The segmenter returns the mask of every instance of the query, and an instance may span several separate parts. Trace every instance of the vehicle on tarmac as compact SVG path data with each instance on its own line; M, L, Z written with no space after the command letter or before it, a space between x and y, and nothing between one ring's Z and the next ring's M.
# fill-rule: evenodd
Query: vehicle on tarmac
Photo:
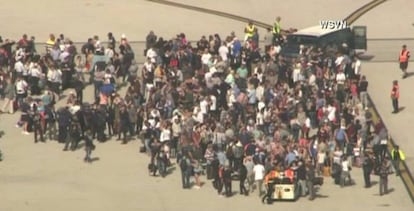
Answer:
M367 50L367 45L366 26L358 26L348 27L337 29L327 28L323 28L319 25L303 29L288 35L287 34L286 42L283 46L281 51L281 55L288 59L294 59L300 57L301 50L312 47L319 48L326 50L327 48L336 49L340 48L344 43L352 51Z
M269 181L267 187L267 193L263 196L262 201L264 203L271 204L275 201L295 201L299 198L301 191L299 184L298 186L298 181L296 177L291 178L286 176L284 172L279 172L279 176L270 180ZM323 177L315 177L313 182L314 186L323 186Z

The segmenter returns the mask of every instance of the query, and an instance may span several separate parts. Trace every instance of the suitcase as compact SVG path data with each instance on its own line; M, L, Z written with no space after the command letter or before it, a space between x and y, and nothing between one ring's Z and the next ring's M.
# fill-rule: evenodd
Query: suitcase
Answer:
M206 168L207 179L210 180L214 178L213 174L212 167L211 165L207 165Z
M322 186L324 182L324 178L322 177L315 177L313 181L313 185L317 185Z
M326 177L330 177L331 175L331 168L328 166L324 166L323 169L323 176Z
M141 146L139 149L140 154L141 153L145 153L146 151L146 147L145 146Z
M17 111L19 107L18 106L18 101L17 100L13 100L12 106L13 108L13 112Z

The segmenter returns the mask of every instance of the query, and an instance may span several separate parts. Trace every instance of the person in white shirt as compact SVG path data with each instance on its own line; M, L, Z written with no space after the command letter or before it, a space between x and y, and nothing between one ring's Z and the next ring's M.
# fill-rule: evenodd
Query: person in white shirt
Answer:
M308 81L308 85L311 86L316 86L316 76L313 72L311 73L310 74Z
M341 167L342 172L341 170L340 186L344 188L347 178L349 182L352 182L350 173L351 169L351 167L349 163L346 155L345 154L342 158Z
M209 111L210 111L212 117L216 119L220 118L218 116L217 102L217 98L212 93L210 96L209 94L210 102L210 107Z
M264 166L260 163L259 162L255 162L255 166L253 168L255 182L256 184L256 188L258 188L259 194L259 198L261 196L263 192L262 193L263 185L263 181L265 174L265 170Z
M62 74L60 70L59 69L55 69L55 67L51 67L48 72L47 78L48 76L48 81L49 81L51 85L50 90L55 93L55 94L60 95L60 90L61 78Z
M28 85L26 81L20 77L20 78L17 79L16 86L16 90L18 95L21 94L25 94L27 89Z
M177 69L176 72L176 77L178 82L181 83L184 81L184 77L183 72L179 69Z
M205 49L204 53L203 53L201 58L203 66L204 65L208 65L209 62L212 57L213 56L209 53L208 49Z
M260 111L260 109L258 113L257 111L256 120L256 127L261 130L264 131L264 110Z
M203 100L200 101L200 110L203 115L207 115L209 111L209 102L207 101L207 97L204 97Z
M336 67L338 67L343 64L344 59L344 55L342 55L338 53L339 54L336 59L335 62Z
M25 57L25 52L24 48L19 47L16 52L15 55L15 59L16 61L23 60Z
M27 83L21 76L17 78L17 81L15 85L16 91L16 99L18 103L18 104L20 107L23 103L24 98L28 95L27 94L28 84Z
M63 51L59 56L60 63L61 62L66 62L69 58L70 55L67 49Z
M342 69L339 69L337 74L336 77L336 81L338 85L344 85L344 84L346 80L346 76L343 71Z
M171 139L171 131L169 127L164 127L166 128L163 128L160 134L160 142L163 143L168 143Z
M198 106L194 108L193 115L194 120L199 123L203 123L204 121L204 115L201 111L200 107Z
M293 81L295 84L298 80L299 82L299 79L301 71L301 64L299 63L297 63L293 71L292 76Z
M223 42L223 45L220 46L218 50L219 54L222 59L222 61L227 61L228 59L229 50L227 46L226 42Z
M160 110L154 109L150 112L150 118L155 119L156 118L160 118L161 115L159 111Z
M156 58L158 56L156 51L152 48L150 48L147 52L146 57L151 59L150 60L150 61L154 61Z
M336 76L337 92L337 96L338 100L343 102L345 99L345 86L346 76L343 69L341 68L340 68Z
M213 73L214 72L210 71L206 73L205 73L204 77L206 85L206 86L208 89L212 89L214 85L212 79Z
M22 76L25 68L24 65L21 60L19 60L15 63L14 67L15 73L16 71L16 76Z
M361 73L361 61L357 58L359 57L354 57L354 61L353 66L355 77L356 79L360 79Z
M258 101L259 99L259 101L263 99L264 98L264 94L265 90L263 83L260 83L256 89L256 97Z
M331 105L328 105L327 110L326 110L328 113L328 117L327 117L330 122L333 122L335 119L336 109L337 108Z
M113 49L113 48L112 44L108 44L108 47L106 48L104 52L105 56L110 59L113 58L113 57L115 53Z
M39 85L39 81L42 76L42 73L37 63L33 63L33 65L31 65L31 67L29 71L31 87L31 95L39 95L40 93Z
M326 157L326 152L323 150L319 150L317 156L317 164L318 162L317 170L317 174L320 175L323 173L323 169Z
M274 46L272 46L273 50L275 53L275 54L279 54L282 49L282 47L277 43L276 42Z
M155 65L151 62L151 58L148 57L146 61L144 62L143 67L143 69L144 67L146 71L153 72L155 69Z

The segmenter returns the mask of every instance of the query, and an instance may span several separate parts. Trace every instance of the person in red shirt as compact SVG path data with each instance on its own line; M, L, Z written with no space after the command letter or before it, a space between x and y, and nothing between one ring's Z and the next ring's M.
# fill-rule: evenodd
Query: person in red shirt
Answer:
M359 101L358 96L358 89L357 82L355 81L353 81L350 87L351 95L351 101L352 105L356 105L358 102Z
M398 103L399 97L399 88L398 81L396 80L393 81L393 86L391 92L391 96L393 108L393 112L391 113L398 113L399 111L399 107Z

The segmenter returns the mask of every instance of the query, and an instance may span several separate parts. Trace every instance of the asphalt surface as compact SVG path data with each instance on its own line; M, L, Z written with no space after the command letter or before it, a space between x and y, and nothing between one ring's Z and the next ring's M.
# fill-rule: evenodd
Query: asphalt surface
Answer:
M296 202L279 202L269 206L262 204L255 193L247 197L236 195L231 198L221 198L215 193L210 182L203 177L205 184L200 190L181 190L180 173L173 166L172 173L165 178L150 177L146 168L150 158L137 152L141 143L137 140L124 145L112 140L102 144L97 143L97 149L92 153L96 161L87 165L83 161L84 149L73 152L62 152L63 146L54 142L33 144L33 134L28 136L21 134L21 129L14 127L19 115L1 114L0 119L0 129L5 131L5 135L0 141L0 147L6 159L0 163L0 211L97 210L228 210L249 210L253 209L268 210L281 209L306 210L413 210L413 204L400 178L391 175L390 182L391 194L379 196L378 183L369 189L363 188L362 171L353 167L352 176L357 185L342 188L332 185L332 178L326 178L325 183L319 191L317 199L311 202L306 199L300 199ZM198 39L200 35L215 32L226 34L233 30L241 35L245 24L209 15L162 6L143 1L120 0L115 2L107 0L73 1L60 2L45 0L35 1L23 0L6 2L0 9L0 19L14 21L1 36L18 39L23 33L34 35L40 40L46 40L50 31L58 34L62 32L77 42L96 34L102 37L110 30L118 37L124 32L132 40L143 40L149 29L168 37L182 31L187 33L190 39ZM260 5L251 0L241 4L236 0L215 2L204 0L197 1L183 0L181 2L206 7L240 15L253 16L258 20L271 22L276 15L281 15L284 25L300 28L315 25L323 18L336 19L344 17L369 1L332 0L328 6L324 0L308 1L299 1L303 6L297 7L297 2L263 0ZM401 106L406 108L396 115L391 115L391 105L389 94L392 80L401 78L397 63L363 63L362 70L370 82L369 91L379 112L395 140L407 154L407 163L414 169L414 150L410 138L410 122L414 122L412 112L414 101L411 93L414 76L401 81ZM414 1L393 0L385 3L362 17L357 23L368 26L369 37L408 37L414 33L411 25L409 9L414 7ZM379 20L389 20L388 16L397 22L400 29L398 33L381 29L379 27L396 27L392 21L385 21L378 24ZM92 100L92 87L88 87L84 94L86 99ZM238 184L233 182L233 191L238 191ZM377 176L372 176L374 183L378 180ZM58 104L64 104L65 99Z

